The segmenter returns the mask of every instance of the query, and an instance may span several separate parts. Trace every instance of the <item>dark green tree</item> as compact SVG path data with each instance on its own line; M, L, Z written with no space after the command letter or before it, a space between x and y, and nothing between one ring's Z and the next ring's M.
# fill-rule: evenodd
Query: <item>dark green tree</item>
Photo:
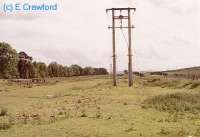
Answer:
M82 67L78 65L74 64L76 65L72 65L70 66L71 70L72 76L81 76L82 74Z
M47 68L46 64L42 62L38 62L37 64L36 62L36 68L38 76L38 77L43 78L47 77Z
M94 74L97 75L107 75L108 73L107 69L103 68L94 68L95 70Z
M18 75L17 67L18 59L19 59L16 50L13 49L9 44L4 42L0 42L0 77L3 78L10 78L17 77Z
M62 65L58 65L58 76L61 77L65 77L65 69Z
M49 77L58 77L59 75L59 66L57 62L51 62L47 68L48 73Z
M34 76L34 67L32 63L32 57L28 56L25 52L20 52L19 55L18 69L20 78L26 79L33 78Z
M36 72L34 71L36 71L34 66L32 62L27 62L26 67L27 67L27 71L28 75L27 73L27 78L36 78Z
M65 77L70 77L75 75L75 72L74 72L72 67L69 67L65 66Z
M85 67L84 69L83 67L82 74L86 76L89 75L94 75L95 71L95 69L91 67Z

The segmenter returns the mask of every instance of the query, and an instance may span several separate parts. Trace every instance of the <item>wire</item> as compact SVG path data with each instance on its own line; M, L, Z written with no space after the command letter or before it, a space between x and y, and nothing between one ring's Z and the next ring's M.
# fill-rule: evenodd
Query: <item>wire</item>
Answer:
M128 49L129 45L128 41L126 37L123 29L121 29L121 33L127 46Z
M124 39L125 43L128 49L129 46L129 43L125 35L123 28L121 29L121 33ZM133 50L134 54L136 54L136 50Z

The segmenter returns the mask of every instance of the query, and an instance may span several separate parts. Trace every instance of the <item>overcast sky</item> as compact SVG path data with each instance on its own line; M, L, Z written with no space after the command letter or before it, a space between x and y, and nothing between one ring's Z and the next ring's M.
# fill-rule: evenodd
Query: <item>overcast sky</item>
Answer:
M137 10L133 17L132 21L136 28L133 31L133 46L134 54L133 58L134 70L163 70L179 68L183 67L200 66L200 37L200 9L200 0L139 0L135 1L123 0L57 0L59 7L59 11L54 13L31 13L27 14L23 13L13 14L8 14L0 13L0 41L4 41L9 43L18 51L25 51L36 60L48 63L52 61L56 61L59 63L68 65L73 64L79 64L83 66L92 66L109 68L112 61L112 49L111 32L107 28L110 23L111 17L105 13L105 9L115 7L136 7ZM127 63L128 59L127 54L127 46L120 30L117 33L117 58L118 70L122 70L127 69ZM56 2L56 0L42 0L47 3ZM14 1L23 2L23 0L4 0L12 2ZM35 3L35 0L25 0L30 2ZM0 4L4 2L1 0Z

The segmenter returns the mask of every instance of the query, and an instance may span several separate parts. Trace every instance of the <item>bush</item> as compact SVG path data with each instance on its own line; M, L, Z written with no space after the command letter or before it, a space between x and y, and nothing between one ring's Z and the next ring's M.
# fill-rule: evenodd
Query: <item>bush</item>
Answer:
M200 83L196 82L194 82L193 84L192 82L190 89L194 89L200 86Z
M7 109L6 109L2 107L0 107L0 118L2 116L6 116L8 113Z
M2 116L4 117L0 117L0 130L4 130L9 129L12 125L11 118L7 116Z
M175 93L173 94L161 95L153 97L154 98L149 98L144 101L142 107L145 108L154 108L160 111L171 112L189 112L193 113L200 112L200 94L196 94L182 93Z

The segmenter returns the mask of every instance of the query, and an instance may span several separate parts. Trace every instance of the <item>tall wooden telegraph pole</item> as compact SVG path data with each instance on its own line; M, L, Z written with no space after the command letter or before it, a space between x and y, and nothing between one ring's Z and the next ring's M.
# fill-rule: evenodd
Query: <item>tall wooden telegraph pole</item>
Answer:
M116 53L115 38L115 28L114 30L115 26L115 10L112 10L112 26L113 24L112 34L113 48L112 46L113 50L113 86L117 86L117 82L116 77L117 79L116 68Z
M112 29L113 45L113 86L117 86L116 77L117 79L116 68L116 50L115 33L116 29L122 29L127 28L128 30L128 62L128 69L129 87L132 87L133 85L133 78L132 61L132 33L131 29L133 29L134 28L131 23L131 11L136 11L136 8L114 8L110 9L107 9L106 12L111 11L112 11L112 24L111 28L110 26L107 28ZM115 25L115 21L118 20L122 21L121 22L121 25L119 27ZM123 26L123 20L127 20L128 22L128 26ZM120 13L120 15L116 15L116 12ZM127 14L126 15L122 15L122 13L123 11L123 14Z

